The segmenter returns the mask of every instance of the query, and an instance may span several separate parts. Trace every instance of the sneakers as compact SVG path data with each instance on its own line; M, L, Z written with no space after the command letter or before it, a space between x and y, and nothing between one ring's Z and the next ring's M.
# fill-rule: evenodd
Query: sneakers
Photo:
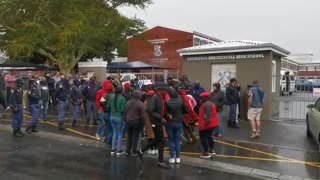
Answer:
M211 155L207 152L203 152L200 156L200 158L206 159L210 159L211 157Z
M98 134L96 134L96 138L97 140L101 140L101 136Z
M213 149L209 151L210 156L216 155L216 153L214 149Z
M119 156L125 153L123 150L119 150L121 151L117 151L116 154L118 156Z
M117 150L111 150L111 155L115 155L117 152Z
M170 158L169 161L170 164L174 164L175 163L175 159L174 158Z
M180 158L176 158L175 161L178 165L179 164L181 163L181 159Z
M250 139L254 139L260 137L260 135L256 132L252 132L251 137L250 135Z

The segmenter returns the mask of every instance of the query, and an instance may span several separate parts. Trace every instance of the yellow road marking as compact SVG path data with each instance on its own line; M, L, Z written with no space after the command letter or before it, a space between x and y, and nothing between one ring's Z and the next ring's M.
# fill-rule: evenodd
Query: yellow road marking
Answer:
M219 157L228 158L245 159L250 160L269 161L278 162L295 163L304 164L315 167L320 167L320 162L310 162L302 161L278 155L254 149L249 148L226 142L219 140L214 140L218 143L242 149L254 152L261 154L267 155L272 157L279 158L277 159L259 158L253 157L239 156L225 155L219 154L214 156ZM88 134L83 133L79 131L74 130L69 128L65 128L66 130L82 136L83 136L96 140L96 137ZM181 154L192 155L199 155L199 153L187 152L181 152ZM58 127L59 126L51 122L41 122L43 123L51 125ZM165 149L166 153L169 148L167 147L166 147ZM26 117L31 118L30 116L26 115L25 114Z
M242 149L258 153L266 155L277 158L287 160L292 161L296 163L304 164L315 167L320 167L320 165L315 165L317 164L307 162L294 159L285 157L283 156L277 155L270 153L269 153L262 151L249 148L233 144L218 140L214 140L217 142L221 144L227 145L241 149Z

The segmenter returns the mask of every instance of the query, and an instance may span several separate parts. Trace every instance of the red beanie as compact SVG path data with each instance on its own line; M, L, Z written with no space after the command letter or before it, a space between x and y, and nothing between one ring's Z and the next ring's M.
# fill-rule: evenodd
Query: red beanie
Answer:
M200 94L200 97L205 98L210 96L210 93L208 92L204 92Z
M125 84L124 82L124 87L125 89L129 89L131 86L132 85L128 82L126 82Z
M113 84L111 83L109 83L105 85L105 90L108 92L113 90L114 88Z
M148 96L152 96L156 94L155 91L151 90L150 90L145 94Z

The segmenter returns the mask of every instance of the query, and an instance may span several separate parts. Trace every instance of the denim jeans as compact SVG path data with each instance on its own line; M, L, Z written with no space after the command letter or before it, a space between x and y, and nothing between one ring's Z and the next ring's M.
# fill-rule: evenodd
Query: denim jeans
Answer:
M31 124L29 125L33 126L36 126L38 124L40 111L40 105L38 104L32 104L30 106L32 119L31 120Z
M223 112L218 112L219 119L220 125L216 128L214 129L214 133L217 134L222 134L223 132Z
M183 126L182 122L180 123L170 123L170 122L166 124L167 130L169 141L169 143L170 157L173 158L175 157L175 152L176 154L176 158L180 158L181 148L181 137L183 130Z
M98 111L97 113L98 110L95 102L91 101L87 101L86 105L87 113L87 120L90 121L92 117L94 119L92 120L97 120L97 115Z
M77 104L73 106L73 120L75 121L79 121L80 112L81 106L80 104Z
M110 120L110 114L108 113L104 113L105 127L106 125L105 131L104 133L106 137L105 140L106 145L112 145L113 131L113 130Z
M230 107L229 121L229 125L236 125L237 121L236 123L237 119L237 104L231 104L229 105Z
M113 116L111 114L110 121L112 126L113 132L112 145L112 149L114 150L118 150L118 151L122 150L122 144L123 130L123 126L124 122L123 121L123 117L119 117Z
M213 131L213 127L212 129L202 130L204 131L199 131L199 135L200 139L204 152L209 152L210 149L214 149L214 140L212 136Z
M49 102L48 100L43 100L41 101L40 102L40 112L41 116L40 116L43 120L47 119L48 114L48 110Z
M13 112L12 116L12 120L11 125L14 130L18 129L19 127L20 129L23 123L23 105L21 104L22 105L17 105L15 106L19 109L18 110L17 112Z
M98 126L96 134L99 134L97 135L103 136L105 131L106 126L105 113L103 112L99 112L98 115L99 126Z
M66 102L62 101L59 101L58 106L58 121L59 123L63 123L65 119L66 106Z

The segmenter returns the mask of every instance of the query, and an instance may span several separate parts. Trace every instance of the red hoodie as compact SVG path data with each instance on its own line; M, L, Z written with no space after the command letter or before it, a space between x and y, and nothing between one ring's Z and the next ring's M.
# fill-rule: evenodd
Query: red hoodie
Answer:
M110 80L105 80L103 84L103 88L98 91L96 95L96 104L98 108L99 111L103 111L103 107L101 106L100 101L104 94L113 89L112 83ZM109 88L111 88L112 86L112 89ZM111 83L111 87L110 85Z

